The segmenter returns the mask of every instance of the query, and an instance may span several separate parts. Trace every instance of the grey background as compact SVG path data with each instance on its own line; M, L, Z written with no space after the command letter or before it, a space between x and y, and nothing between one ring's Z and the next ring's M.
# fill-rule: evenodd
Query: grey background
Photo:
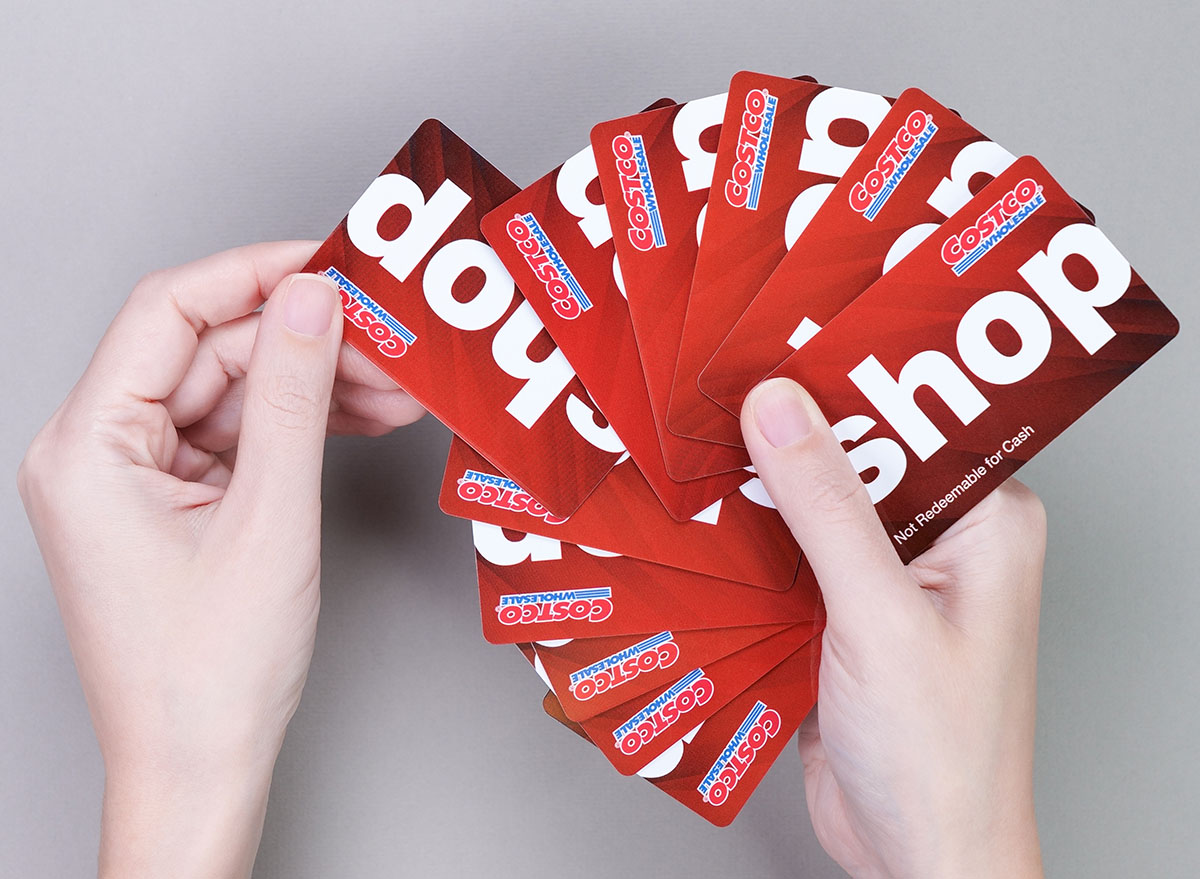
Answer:
M0 234L7 296L0 326L2 602L0 617L0 875L16 877L88 875L94 868L102 769L57 613L11 480L25 445L78 376L106 323L140 274L246 241L288 237L322 238L423 117L437 114L522 185L582 146L591 123L631 112L665 93L683 99L719 92L738 68L812 74L836 84L895 94L910 84L926 88L1013 151L1036 153L1081 200L1182 320L1185 334L1023 472L1050 509L1051 536L1042 626L1037 796L1047 867L1056 876L1194 876L1198 860L1197 661L1197 358L1196 151L1197 5L1191 2L1092 3L595 3L384 2L57 3L4 0L0 84ZM380 441L332 441L327 465L324 606L310 682L279 762L256 876L812 876L841 875L813 838L804 804L798 757L789 749L731 830L716 831L643 782L620 778L593 752L540 713L541 687L515 650L487 646L480 638L468 525L439 514L434 501L448 433L429 419Z

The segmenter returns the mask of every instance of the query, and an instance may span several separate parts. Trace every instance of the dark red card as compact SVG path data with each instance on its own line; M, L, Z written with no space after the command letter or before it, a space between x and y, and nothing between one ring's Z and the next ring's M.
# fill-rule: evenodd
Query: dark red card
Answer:
M654 629L685 630L823 621L824 611L816 584L807 565L799 566L794 584L784 591L774 591L554 540L543 536L510 531L485 523L473 522L483 634L491 644L569 638L597 638L636 633Z
M732 822L817 701L821 639L815 637L703 723L692 730L636 773L716 826L726 826ZM542 701L545 712L588 742L592 742L584 728L568 718L551 690ZM525 651L528 659L532 657L532 648Z
M346 314L345 339L458 434L482 450L545 506L563 516L574 512L623 452L612 431L600 423L588 394L478 229L482 216L517 192L517 187L440 122L429 119L418 130L368 188L305 268L336 280Z
M781 365L776 372L802 383L812 394L845 443L860 474L869 475L868 490L901 558L911 559L1177 334L1178 323L1104 234L1035 159L1019 159Z
M659 436L663 444L667 471L674 479L685 480L733 470L749 464L744 449L710 443L669 441L666 415L691 278L697 252L700 223L707 198L725 95L719 95L599 124L592 130L591 141Z
M788 628L778 625L679 631L663 630L652 633L611 637L537 642L533 645L541 666L569 717L578 721L591 717L657 689L661 690L691 669L707 665Z
M678 521L685 521L745 481L738 471L683 483L668 476L627 302L618 284L615 254L607 212L599 196L598 174L592 150L589 146L487 215L482 222L483 233L557 343L664 506ZM667 433L662 439L682 456L697 445Z
M713 184L687 306L667 420L672 432L740 446L741 436L738 421L702 393L696 379L732 327L873 132L889 110L890 101L879 95L743 71L733 77L716 157Z
M893 266L1016 158L920 90L908 89L900 98L792 248L769 278L701 374L700 388L732 413L738 411L746 392Z
M594 716L577 721L617 771L627 775L634 774L667 750L688 731L706 720L812 639L812 626L803 625L783 630L732 654L688 671L660 692L652 691Z
M618 464L588 501L568 520L560 520L529 504L519 485L512 483L457 437L452 442L439 504L446 514L536 534L774 590L786 589L794 582L800 549L758 479L749 474L740 488L688 522L677 522L664 510L638 470L628 461Z
M727 826L737 815L817 702L821 639L815 637L739 695L703 725L687 743L680 743L679 754L670 753L664 767L647 767L640 774L668 794L717 826ZM670 760L676 760L673 767L663 773Z

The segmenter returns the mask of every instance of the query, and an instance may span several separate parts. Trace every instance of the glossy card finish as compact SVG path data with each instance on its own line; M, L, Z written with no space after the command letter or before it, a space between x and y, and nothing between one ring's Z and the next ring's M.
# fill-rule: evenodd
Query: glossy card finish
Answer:
M666 417L703 214L713 171L717 133L724 113L725 95L716 95L672 107L601 123L592 129L591 141L627 298L668 472L675 479L686 480L737 469L749 464L744 449L712 443L680 443L669 441Z
M776 373L797 380L811 392L849 450L900 557L909 561L1171 339L1179 325L1106 236L1034 158L1018 160L780 366Z
M665 752L687 731L711 717L812 638L811 626L802 625L786 629L734 653L697 668L682 671L682 676L661 691L644 694L599 714L578 721L611 764L622 774L631 775Z
M656 424L627 301L619 286L619 274L608 216L602 201L592 201L592 194L599 195L598 173L592 150L589 146L484 217L482 231L588 390L664 506L677 520L686 521L744 481L737 471L703 479L680 482L671 478L666 470L663 446L670 446L675 457L684 457L700 444L667 434L660 438Z
M736 445L742 444L738 421L703 394L697 383L700 372L855 157L887 113L891 102L880 95L743 71L732 78L715 164L712 189L687 305L667 421L673 432Z
M440 498L441 509L448 514L646 560L776 590L787 589L794 580L801 551L757 478L748 473L741 487L688 522L677 522L665 511L638 470L628 460L618 465L575 515L563 520L534 511L523 501L519 485L506 489L503 475L457 437L452 442Z
M706 721L696 727L636 773L710 822L721 827L732 822L816 703L821 640L816 637L779 664ZM583 727L568 718L552 689L543 700L543 711L594 746Z
M793 586L779 592L575 545L532 534L524 534L473 521L482 626L485 639L494 644L570 638L601 638L658 629L683 630L824 621L824 610L816 583L807 565L799 566Z
M894 265L1016 159L1007 150L987 139L968 123L918 89L905 90L883 122L734 327L699 378L702 390L731 412L739 411L743 397L752 387Z
M676 631L669 630L616 637L533 643L534 650L567 715L576 721L589 718L656 689L661 690L690 669L707 665L786 629L786 625Z
M516 186L440 122L429 119L418 130L368 188L306 266L306 271L326 274L338 284L346 317L345 339L455 432L482 450L543 505L561 516L574 512L624 452L613 431L599 424L592 400L480 232L482 216L517 192Z

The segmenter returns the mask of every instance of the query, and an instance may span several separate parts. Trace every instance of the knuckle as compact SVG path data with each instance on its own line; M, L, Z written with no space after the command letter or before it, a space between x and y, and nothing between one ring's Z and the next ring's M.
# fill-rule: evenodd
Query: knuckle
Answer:
M858 479L829 467L819 467L810 473L807 479L808 497L804 499L809 507L815 512L828 515L841 513L855 505L862 487Z
M1028 528L1033 532L1044 537L1047 530L1047 515L1045 507L1039 496L1028 490L1023 502L1023 518Z
M1046 539L1047 517L1044 505L1039 497L1026 486L1010 478L996 493L1001 503L1003 518L1021 539L1023 543L1044 544Z
M169 285L170 270L160 268L148 272L142 275L135 284L131 293L131 298L140 299L158 295L160 291Z
M293 374L280 374L272 376L268 381L263 398L264 404L272 421L280 427L299 430L308 428L316 421L320 410L315 389L311 381Z
M61 474L63 468L54 463L53 441L47 435L51 427L47 426L36 435L28 447L17 469L17 486L19 494L26 506L31 504L35 496L43 494L48 480L57 472Z
M38 459L37 440L35 439L26 452L18 466L16 479L18 492L24 502L28 505L35 485L39 478L38 469Z
M174 448L175 428L164 407L135 401L106 407L94 421L86 427L88 438L106 447L120 450L134 461L147 466L162 466L168 450Z

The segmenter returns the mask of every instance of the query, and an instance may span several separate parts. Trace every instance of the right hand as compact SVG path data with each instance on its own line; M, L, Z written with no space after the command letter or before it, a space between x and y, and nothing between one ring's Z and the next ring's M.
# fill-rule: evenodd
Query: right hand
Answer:
M1039 500L1013 479L982 500L906 568L895 553L863 485L813 399L794 382L776 378L751 391L742 409L742 430L756 471L800 544L820 584L828 614L822 648L818 709L804 723L799 737L807 799L815 833L827 852L853 876L974 879L1041 877L1042 867L1033 804L1032 770L1036 695L1036 653L1046 518Z

